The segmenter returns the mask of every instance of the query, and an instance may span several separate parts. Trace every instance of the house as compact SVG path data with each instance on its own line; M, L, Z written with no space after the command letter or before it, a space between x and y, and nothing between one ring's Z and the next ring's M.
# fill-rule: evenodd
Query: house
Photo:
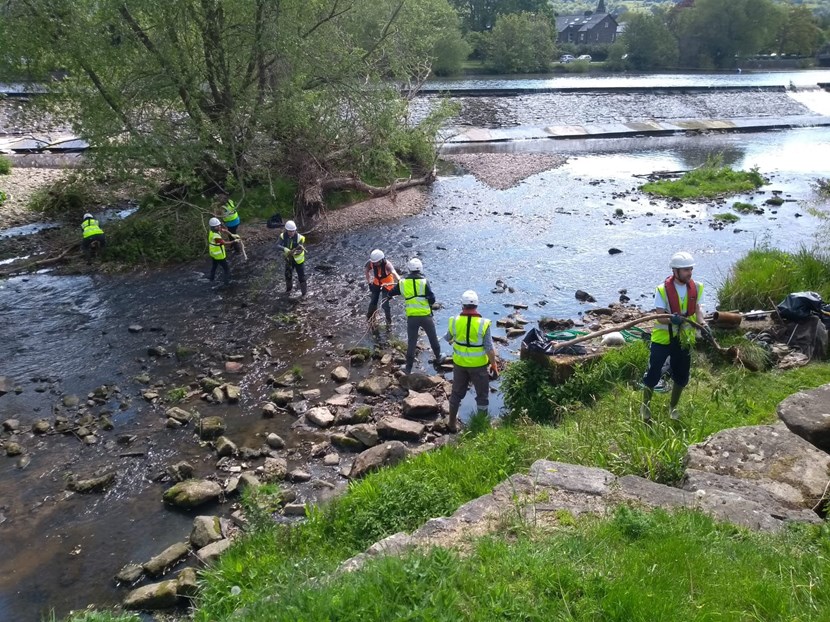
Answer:
M589 11L578 15L561 15L556 17L557 39L559 43L570 43L581 45L611 44L616 40L619 25L613 16L606 11L605 0L599 0L597 10L593 12Z

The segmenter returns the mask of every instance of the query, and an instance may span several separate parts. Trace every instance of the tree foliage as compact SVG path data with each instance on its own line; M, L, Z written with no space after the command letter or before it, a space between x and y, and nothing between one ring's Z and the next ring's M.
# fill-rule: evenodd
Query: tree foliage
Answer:
M549 69L555 53L554 34L549 21L528 13L501 15L497 20L495 26L489 35L487 57L488 63L497 71L504 73L528 73L545 71Z
M14 0L3 5L0 38L8 47L4 59L23 59L32 78L45 79L55 67L67 70L69 78L49 84L55 95L47 101L96 147L89 155L96 164L112 172L158 169L178 184L233 189L277 174L295 178L301 191L317 197L338 181L389 181L405 167L432 169L434 121L415 128L407 123L407 96L427 77L436 43L457 31L456 16L446 0L257 0L242 2L226 0Z
M521 13L530 13L544 16L550 21L553 16L552 8L548 0L449 0L461 18L465 31L481 32L488 31L494 28L499 16L503 16Z
M632 15L627 24L626 29L621 39L621 43L628 55L628 62L634 69L645 70L675 67L678 60L678 46L677 41L666 25L661 15L639 13Z

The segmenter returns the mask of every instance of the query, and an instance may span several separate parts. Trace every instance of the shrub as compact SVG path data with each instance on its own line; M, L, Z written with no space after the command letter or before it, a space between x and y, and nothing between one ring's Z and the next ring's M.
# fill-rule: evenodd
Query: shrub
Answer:
M11 166L11 160L3 156L0 156L0 175L7 175L11 173L12 164Z
M804 249L796 253L788 253L783 251L770 249L757 249L751 251L736 263L719 292L719 306L724 309L733 309L746 310L764 308L770 308L771 304L778 304L787 294L797 291L817 291L825 300L830 299L830 256L823 252Z
M76 177L61 179L48 186L35 192L30 199L29 208L34 211L39 212L49 217L80 221L84 212L89 211L94 200L88 184Z
M123 221L113 224L106 228L107 240L105 255L107 259L131 264L146 263L161 263L187 261L207 254L207 230L205 220L201 211L190 207L182 207L158 206L150 204L141 208L134 214Z

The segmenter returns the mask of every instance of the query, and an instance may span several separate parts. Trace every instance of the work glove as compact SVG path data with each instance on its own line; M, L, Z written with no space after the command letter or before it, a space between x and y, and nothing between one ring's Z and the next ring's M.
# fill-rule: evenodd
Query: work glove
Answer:
M680 326L685 320L685 317L678 313L676 313L671 316L671 323L676 326Z
M499 378L499 372L498 367L496 363L492 363L489 368L489 373L488 371L489 379L491 380L495 380Z

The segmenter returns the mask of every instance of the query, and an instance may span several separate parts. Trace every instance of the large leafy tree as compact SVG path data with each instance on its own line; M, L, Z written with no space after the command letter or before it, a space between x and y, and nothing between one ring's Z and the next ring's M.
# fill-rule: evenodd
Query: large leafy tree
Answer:
M450 0L451 4L457 11L461 18L466 31L481 32L488 31L495 27L498 16L516 14L525 12L545 16L549 19L553 16L552 8L548 0Z
M487 62L498 71L504 73L525 73L549 70L555 51L552 28L549 21L528 13L519 13L500 16L489 36L487 47Z
M111 172L159 170L181 187L233 189L278 175L287 176L298 183L298 202L307 215L320 208L325 190L354 187L374 192L383 190L366 184L366 179L386 183L404 168L421 168L420 181L431 179L435 122L413 127L407 123L407 98L428 74L435 43L456 27L455 14L444 0L178 0L6 0L0 25L6 60L24 64L32 77L45 79L54 68L66 69L69 78L51 83L53 112L65 116L93 146L91 160Z
M620 44L624 52L628 54L628 63L634 68L640 70L671 68L677 66L678 56L678 48L677 41L667 27L662 14L633 13L627 22L626 29L621 39Z
M813 55L821 44L824 37L817 18L807 6L789 4L782 8L784 14L780 20L780 26L776 34L776 51L780 54L795 54L805 56Z

